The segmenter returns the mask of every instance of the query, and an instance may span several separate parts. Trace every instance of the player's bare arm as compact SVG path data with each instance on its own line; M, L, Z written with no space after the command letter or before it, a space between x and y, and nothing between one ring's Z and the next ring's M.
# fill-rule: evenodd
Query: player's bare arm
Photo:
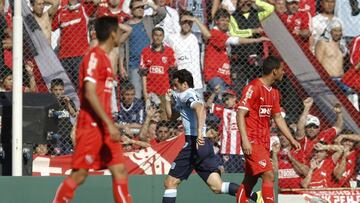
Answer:
M236 116L237 121L237 125L240 132L242 144L242 147L243 151L246 155L250 155L252 152L252 148L250 142L249 142L246 130L246 125L245 118L248 112L248 110L243 109L239 109L237 113L237 118Z
M297 126L296 138L300 140L301 139L305 136L305 128L306 118L309 113L310 110L313 104L313 100L310 96L303 101L304 109L298 121Z
M94 111L95 113L100 119L107 127L110 134L111 139L114 141L120 141L120 133L118 129L114 124L111 118L109 118L100 102L96 93L96 83L86 81L84 87L84 92L85 90L84 96L85 98L89 103L91 107Z
M195 110L197 118L197 145L200 146L205 144L205 143L202 132L203 131L203 127L205 123L205 116L204 105L201 103L198 102L194 104L193 103L192 108Z
M277 125L284 135L290 142L292 145L296 150L300 150L301 148L301 147L300 143L296 141L291 133L289 128L286 123L286 122L282 116L281 117L281 113L276 113L273 117Z

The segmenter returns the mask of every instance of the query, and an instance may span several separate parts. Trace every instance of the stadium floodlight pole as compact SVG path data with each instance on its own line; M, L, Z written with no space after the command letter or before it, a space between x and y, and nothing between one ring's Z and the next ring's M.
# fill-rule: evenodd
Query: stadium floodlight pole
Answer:
M22 176L22 136L23 114L22 110L23 98L22 92L23 76L23 38L23 21L21 13L22 0L14 0L14 6L13 29L13 81L12 104L12 176Z

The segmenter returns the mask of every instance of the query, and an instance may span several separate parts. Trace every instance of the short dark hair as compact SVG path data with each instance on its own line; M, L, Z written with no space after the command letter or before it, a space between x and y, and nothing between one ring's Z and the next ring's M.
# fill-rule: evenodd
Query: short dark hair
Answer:
M152 34L153 36L155 32L159 31L163 33L164 35L164 29L160 27L155 27L154 29L153 27Z
M130 9L133 9L133 4L136 2L144 2L141 0L131 0L129 6Z
M60 78L56 78L52 80L51 81L51 88L55 87L56 86L64 86L64 81Z
M191 88L195 87L194 86L193 81L193 77L192 75L189 71L185 69L180 69L182 70L177 70L173 75L173 79L178 79L178 82L182 84L182 83L187 82L188 86Z
M114 17L108 16L102 16L104 17L97 18L95 21L95 26L96 38L100 41L98 42L103 42L107 40L112 32L116 32L118 28L118 19Z
M34 4L36 0L30 0L29 3L30 1L30 5L34 5Z
M263 62L263 75L267 75L271 73L274 69L276 69L280 68L281 60L280 58L274 56L270 56L266 58Z
M179 18L181 21L182 16L186 16L184 15L190 16L194 16L192 12L187 10L182 10L180 13Z
M214 16L214 20L218 20L223 17L224 18L230 18L230 13L225 9L221 8L217 10Z
M125 92L129 90L134 90L135 88L133 84L131 82L127 81L127 83L126 81L122 87L122 91Z

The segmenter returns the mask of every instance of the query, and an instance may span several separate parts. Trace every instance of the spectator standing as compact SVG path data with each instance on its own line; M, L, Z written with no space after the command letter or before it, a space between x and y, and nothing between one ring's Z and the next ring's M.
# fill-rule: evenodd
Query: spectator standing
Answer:
M233 90L229 89L224 92L223 97L224 105L218 104L213 103L216 94L221 88L215 88L215 93L212 93L207 102L208 109L210 107L210 112L220 119L220 124L218 128L220 139L220 148L219 153L224 161L224 165L225 171L231 173L240 172L244 172L243 163L244 165L243 158L244 158L243 153L241 149L241 139L240 134L238 130L236 118L236 102L237 98L236 94Z
M236 37L240 37L252 39L257 39L261 38L263 31L261 27L261 22L269 16L274 10L274 6L262 0L238 0L236 9L230 18L230 35ZM260 40L258 43L245 44L235 45L231 46L231 76L236 86L234 86L237 93L241 93L242 90L247 83L261 75L261 68L259 64L264 54L263 44Z
M52 30L60 29L60 40L58 57L59 57L61 63L68 75L75 88L77 88L78 84L79 66L83 56L89 49L88 32L88 19L90 15L91 17L93 3L88 0L82 3L80 0L68 0L68 4L62 3L54 17L52 24Z
M204 65L204 71L205 81L209 86L212 91L217 85L221 85L221 92L224 92L228 87L232 85L232 81L230 75L230 62L229 58L227 54L227 49L230 45L234 45L254 43L260 42L268 40L267 38L263 37L251 39L239 37L230 37L227 33L229 29L230 15L226 10L221 8L217 11L215 15L214 20L216 26L210 30L211 36L206 43Z
M206 24L208 23L207 18L207 3L208 5L207 0L174 0L176 9L178 11L184 11L184 10L192 12L195 18L196 17L201 22L204 24ZM198 38L198 40L201 44L203 43L202 38L202 32L199 26L193 26L192 29L193 34Z
M152 3L145 3L141 0L131 0L130 5L131 12L132 18L126 23L132 27L132 32L130 35L128 40L125 45L125 55L124 55L126 63L125 67L127 71L130 82L134 85L136 94L136 98L141 99L143 91L142 88L142 80L138 72L140 67L140 63L141 53L143 49L151 44L151 40L152 32L153 28L166 17L166 13L165 8L159 7ZM144 16L144 10L146 5L152 7L154 11L154 15L150 16Z
M119 32L117 19L113 17L103 17L97 19L95 23L96 36L99 41L99 45L86 54L82 63L80 73L80 94L81 107L77 121L76 138L76 147L72 162L72 172L63 182L59 187L54 198L53 203L69 202L73 198L75 190L84 182L88 174L88 169L93 169L97 170L107 167L112 174L114 198L115 202L120 203L131 202L131 198L128 192L127 174L122 155L122 150L120 142L120 133L118 129L114 124L111 113L111 99L113 74L110 60L107 55L114 47L119 46Z
M299 45L305 49L303 50L308 50L309 46L310 29L311 16L309 12L304 12L299 10L299 4L300 0L286 0L287 12L282 15L279 16L282 21L285 25L291 34L292 34Z
M355 2L354 1L348 0L336 0L335 7L335 16L336 16L342 21L343 25L343 37L344 35L346 41L349 42L355 37L360 34L360 15L358 14L359 10L359 7L355 8L351 6L351 2Z
M69 154L72 150L73 147L71 137L70 137L73 126L71 120L75 119L77 112L76 107L73 101L68 96L64 95L64 83L62 79L56 78L51 81L51 92L56 96L60 106L58 118L58 129L59 129L58 133L60 137L59 138L53 147L56 155L65 154Z
M316 44L315 49L315 53L316 57L320 63L326 71L334 81L339 82L341 78L344 73L344 58L347 53L347 49L345 44L341 43L342 35L342 27L341 22L336 20L332 20L328 25L324 33L320 38Z
M164 30L165 35L164 42L167 45L169 45L169 36L172 35L177 35L180 33L181 27L180 29L179 19L179 15L178 11L168 5L167 4L167 0L156 0L154 1L157 6L162 7L166 10L166 17L160 22L156 25L154 26L163 28ZM144 11L150 15L154 14L153 13L153 11L151 7L148 12L146 11L148 10Z
M144 49L141 54L141 60L140 64L141 70L141 74L143 82L143 94L146 101L149 97L149 94L152 93L156 94L160 100L160 108L162 116L162 120L167 119L165 108L165 96L166 92L170 87L170 78L169 73L175 69L175 64L174 51L163 43L164 35L164 30L160 27L155 27L152 32L152 39L153 43L149 46Z
M293 138L289 129L284 119L281 115L280 102L280 92L272 86L275 81L281 81L284 74L284 64L276 57L270 56L264 60L263 67L263 76L252 81L246 86L243 92L241 100L238 104L237 119L237 124L241 135L242 149L245 155L245 176L241 185L237 192L236 198L237 202L247 202L247 199L250 198L251 191L257 182L258 178L262 177L262 196L265 203L274 203L274 176L272 164L270 160L270 118L272 117L284 135L298 151L302 146Z
M203 86L202 70L201 66L200 57L200 51L199 42L195 35L192 32L193 22L199 27L203 37L205 41L210 38L211 35L209 30L207 28L198 18L194 17L190 11L183 11L180 16L181 33L170 35L169 38L169 46L174 50L175 54L176 62L178 70L185 69L192 73L194 80L194 89L202 96L204 91Z
M51 26L53 18L55 15L58 9L59 5L59 0L30 0L30 4L32 8L33 15L36 21L40 27L45 37L48 41L50 46L51 44L51 32L52 28ZM50 4L50 8L48 8L45 12L44 8L45 8L45 4Z
M333 142L334 138L343 130L344 123L343 118L341 106L338 104L334 105L333 110L336 116L336 122L334 126L328 129L324 130L320 130L320 120L315 116L308 114L313 104L313 99L309 97L303 101L304 109L298 121L297 126L297 135L296 139L300 142L303 147L302 151L303 150L307 159L311 158L314 146L317 142L322 141L329 143Z
M322 8L321 12L312 18L311 23L311 32L310 43L310 47L313 53L315 53L315 45L320 38L320 37L325 31L325 30L330 22L334 20L340 20L334 15L335 1L336 0L321 0L321 8Z

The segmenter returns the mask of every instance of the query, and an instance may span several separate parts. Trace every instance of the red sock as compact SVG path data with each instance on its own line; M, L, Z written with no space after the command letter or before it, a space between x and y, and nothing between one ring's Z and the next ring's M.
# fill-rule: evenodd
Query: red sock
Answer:
M124 179L120 179L122 180L113 180L113 190L114 198L116 203L130 203L132 202L131 197L128 191L128 181Z
M65 178L65 179L60 185L58 188L54 198L53 203L66 203L70 201L73 197L74 196L74 192L78 186L74 180L69 176Z
M246 191L245 187L246 188L244 184L241 184L236 194L236 203L248 203L248 200L246 196Z
M262 185L262 195L264 202L265 203L275 203L274 194L274 183L272 182L263 182Z

